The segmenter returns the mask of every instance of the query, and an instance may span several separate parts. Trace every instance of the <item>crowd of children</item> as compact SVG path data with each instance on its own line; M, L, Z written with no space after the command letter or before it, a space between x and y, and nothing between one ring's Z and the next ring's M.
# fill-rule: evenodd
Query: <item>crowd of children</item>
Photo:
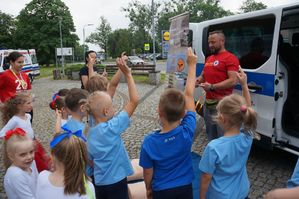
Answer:
M116 61L119 68L109 83L106 77L99 75L91 75L85 85L86 90L77 88L69 89L62 89L54 95L49 107L55 111L56 116L55 135L50 143L50 157L46 154L43 148L34 135L30 120L31 116L27 113L32 110L32 97L25 93L18 93L5 103L1 108L3 121L5 125L0 132L0 136L4 141L4 161L6 172L4 179L4 187L9 199L55 198L90 199L128 199L128 189L127 178L134 172L127 152L121 136L131 123L130 119L138 104L138 96L135 84L130 70L127 65L127 56L123 53ZM139 163L143 170L146 193L147 199L193 199L192 182L194 175L192 165L191 148L196 126L196 117L194 95L197 57L190 47L187 52L188 75L184 93L176 89L166 89L161 95L157 109L161 129L150 133L145 137L141 146ZM217 105L217 114L213 119L224 129L224 136L209 142L205 149L198 167L202 172L200 188L200 198L222 199L243 199L248 198L250 186L246 169L246 165L257 124L256 114L251 105L250 95L248 90L246 74L240 69L237 76L242 89L242 96L234 94L223 98ZM265 194L265 198L296 198L299 194L299 161L289 184L290 189L278 189ZM122 110L116 114L111 103L122 74L125 78L128 86L129 100ZM87 62L95 63L94 57L88 57Z

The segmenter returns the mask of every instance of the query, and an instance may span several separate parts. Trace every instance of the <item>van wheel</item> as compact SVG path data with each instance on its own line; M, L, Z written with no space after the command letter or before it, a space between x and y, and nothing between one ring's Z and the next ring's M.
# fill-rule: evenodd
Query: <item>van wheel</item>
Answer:
M34 78L33 77L30 73L29 75L28 75L30 79L30 83L32 84Z

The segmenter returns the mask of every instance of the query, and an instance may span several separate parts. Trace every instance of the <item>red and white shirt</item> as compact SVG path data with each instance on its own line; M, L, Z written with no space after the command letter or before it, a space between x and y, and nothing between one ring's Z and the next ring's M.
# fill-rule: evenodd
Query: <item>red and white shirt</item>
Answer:
M231 53L227 51L225 51L218 53L219 54L209 56L206 60L203 71L203 76L206 82L210 83L211 84L215 84L223 81L227 79L228 79L228 71L236 71L236 73L239 69L239 61L237 57ZM206 94L206 99L220 100L221 99L225 96L232 94L233 88L232 86L232 88L224 89L218 89L214 91L207 91Z
M0 73L0 102L5 102L15 95L18 92L29 90L31 89L30 79L29 78L27 74L25 73L20 72L19 74L15 74L14 72L10 70L7 70L2 73Z

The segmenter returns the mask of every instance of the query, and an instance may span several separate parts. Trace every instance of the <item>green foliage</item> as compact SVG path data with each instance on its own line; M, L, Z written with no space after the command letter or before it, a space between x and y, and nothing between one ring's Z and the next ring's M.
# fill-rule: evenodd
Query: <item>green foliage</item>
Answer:
M152 40L150 36L151 35L152 15L152 10L151 5L145 4L142 3L137 0L132 0L134 1L130 2L126 8L122 8L122 11L126 12L126 18L127 16L130 20L129 30L131 31L132 39L131 41L130 39L131 47L135 49L139 48L142 49L144 48L144 43L152 43ZM154 9L154 13L157 13L157 8L161 5L157 3ZM157 17L156 14L155 17Z
M20 13L18 17L17 30L15 35L15 39L17 42L17 47L26 49L33 48L37 50L38 57L40 63L45 64L54 63L55 57L55 48L60 46L60 39L59 22L61 19L62 28L63 42L63 46L68 47L74 47L79 39L77 35L73 33L75 30L74 26L73 19L67 6L60 0L32 0Z
M173 17L177 15L185 12L189 12L190 14L190 22L194 22L197 23L208 20L219 18L233 14L232 12L228 10L224 10L219 4L220 0L171 0L173 1L165 2L161 9L160 16L158 20L157 31L157 35L161 35L161 31L164 30L169 30L170 26L169 18ZM161 39L161 36L157 37Z
M108 42L108 50L113 58L115 58L121 55L122 52L125 51L128 53L126 54L130 54L130 50L132 49L130 45L130 43L132 36L131 32L127 29L119 29L117 30L116 30L112 33L109 35Z
M255 11L267 8L268 7L264 4L260 2L256 2L255 0L245 0L240 8L241 12L243 12L243 13Z
M1 29L0 34L0 48L8 48L12 49L15 48L13 41L13 36L15 33L16 27L15 23L16 23L15 19L10 15L2 12L0 10L0 25Z
M86 40L86 42L92 43L97 45L101 47L107 54L107 46L109 35L111 34L112 30L110 25L108 21L103 17L105 16L101 16L100 19L100 25L97 27L96 32L91 34Z

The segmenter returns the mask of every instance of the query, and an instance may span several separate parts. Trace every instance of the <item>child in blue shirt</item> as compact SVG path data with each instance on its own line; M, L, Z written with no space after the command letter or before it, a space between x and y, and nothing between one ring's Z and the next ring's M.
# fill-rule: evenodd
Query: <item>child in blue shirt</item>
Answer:
M250 106L251 103L250 96L247 85L247 79L245 74L240 68L240 73L237 74L239 80L242 87L244 97L234 94L223 98L216 107L218 113L215 119L224 130L224 136L211 141L206 147L201 160L199 164L199 168L202 172L200 191L200 198L203 199L207 198L210 199L245 199L248 195L250 186L246 169L246 164L252 143L252 136L250 132L255 130L257 121L256 120L256 113Z
M79 130L84 131L85 125L82 121L83 119L86 115L86 110L85 105L87 101L87 98L89 93L85 90L77 88L72 88L67 94L65 98L65 104L69 113L72 117L67 121L65 125L63 125L63 128L70 130L71 132L75 132Z
M138 104L138 96L135 84L131 72L125 62L126 56L117 59L117 64L125 76L128 84L129 97L129 101L125 106L123 111L114 116L114 113L111 96L107 92L97 91L91 94L88 98L87 111L92 115L95 125L89 129L87 140L88 151L90 160L93 162L93 174L95 183L96 197L99 198L109 199L116 198L128 198L127 176L132 175L133 171L129 158L122 139L121 140L121 135L129 126L130 122L130 118Z
M193 197L192 192L192 181L194 176L192 167L191 148L196 125L196 117L194 101L195 73L197 58L193 53L192 48L189 48L187 54L187 62L189 66L188 76L185 89L185 94L176 89L168 89L161 95L158 107L158 112L162 128L163 129L154 132L145 137L141 148L140 159L140 166L143 167L144 173L144 177L147 193L147 198L162 199L172 198L181 199L188 199Z

